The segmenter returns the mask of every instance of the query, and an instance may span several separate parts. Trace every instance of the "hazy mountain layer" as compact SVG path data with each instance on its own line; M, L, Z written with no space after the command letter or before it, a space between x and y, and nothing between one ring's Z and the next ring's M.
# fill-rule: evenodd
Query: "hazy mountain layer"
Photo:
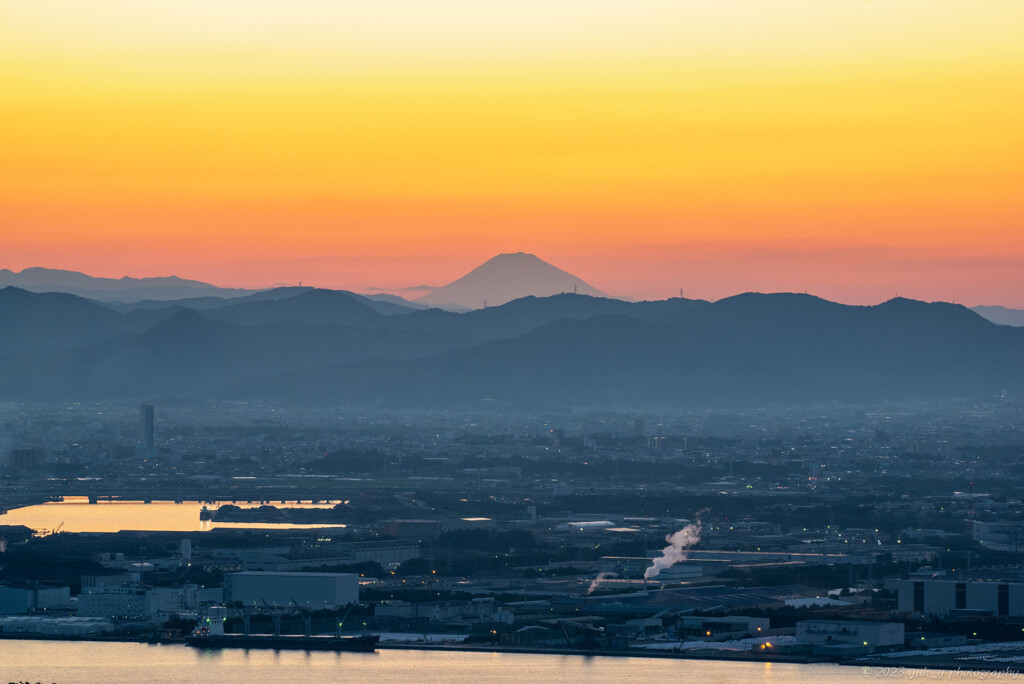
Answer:
M125 314L118 313L104 306L74 295L63 293L36 293L13 287L0 288L0 355L76 348L116 337L128 333L143 331L163 319L173 314L173 310L147 311Z
M141 334L124 335L98 344L67 351L0 356L0 398L57 401L76 399L111 399L162 396L199 397L238 379L373 357L400 359L452 349L462 344L459 340L423 331L413 336L403 331L361 328L334 323L314 324L293 321L253 326L244 326L206 318L192 310L183 309Z
M198 281L183 279L176 276L141 278L124 277L119 279L94 277L79 272L35 267L16 272L6 269L0 269L0 287L12 286L35 292L63 292L104 301L165 300L207 296L230 297L245 295L254 291L232 288L222 288Z
M980 315L993 322L1001 325L1018 326L1024 326L1024 310L1008 308L1003 306L976 306L971 309Z
M401 362L375 360L241 383L220 395L241 398L276 397L296 402L365 403L405 406L501 404L522 407L557 404L590 406L669 405L755 405L782 402L845 401L964 396L984 398L1024 393L1024 330L996 326L961 306L896 300L872 307L845 306L802 295L742 295L704 306L695 306L674 321L651 322L624 315L597 316L584 320L563 319L512 339L486 343L470 349Z
M0 291L0 400L132 399L157 396L255 398L310 403L412 406L475 405L530 407L549 405L749 405L830 400L865 401L918 397L1024 396L1024 329L996 325L962 306L897 299L874 307L845 306L805 295L741 295L713 303L680 299L637 303L572 294L518 299L505 305L460 314L433 309L384 315L356 294L325 290L283 291L278 298L255 297L199 312L181 306L120 312L69 294L34 294L11 287Z
M386 315L405 313L422 310L424 307L407 302L399 297L374 295L368 296L342 290L321 290L311 287L296 287L291 286L274 288L232 298L218 297L202 297L173 300L142 300L134 302L101 302L118 311L127 312L139 309L159 309L174 306L186 307L199 311L206 311L250 303L288 299L309 292L332 292L347 296L361 302L376 312Z

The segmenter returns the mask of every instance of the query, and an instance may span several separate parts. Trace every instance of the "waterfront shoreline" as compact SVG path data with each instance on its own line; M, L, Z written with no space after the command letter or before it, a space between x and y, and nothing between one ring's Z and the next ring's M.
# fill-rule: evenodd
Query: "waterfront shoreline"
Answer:
M931 670L947 672L995 672L1013 674L1024 674L1024 664L1006 664L967 660L954 662L947 657L937 656L909 656L904 658L834 659L820 656L791 654L773 654L769 656L758 653L730 652L707 650L682 652L678 651L642 649L611 650L577 649L565 647L537 648L485 644L406 642L379 642L376 650L408 650L432 652L460 652L529 655L552 655L585 657L642 658L804 665L837 665L854 668L862 668L867 675L876 670L890 672L902 670ZM184 638L158 639L141 637L84 635L72 636L0 632L0 640L68 642L132 643L160 646L183 646L203 650L203 647L188 643ZM277 648L269 645L258 647L211 646L209 650L267 650L271 651L304 650Z

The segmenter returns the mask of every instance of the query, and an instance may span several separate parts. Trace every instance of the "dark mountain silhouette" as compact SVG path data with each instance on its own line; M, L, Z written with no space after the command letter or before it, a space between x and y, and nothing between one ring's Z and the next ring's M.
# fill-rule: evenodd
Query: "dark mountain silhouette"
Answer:
M373 303L351 293L307 288L278 288L235 300L215 299L217 307L203 310L206 318L250 326L295 322L317 325L335 323L364 328L387 327L404 336L408 346L402 348L400 356L435 353L441 348L430 343L417 353L416 342L422 337L428 340L447 339L443 349L518 335L561 318L583 318L606 313L625 313L641 318L653 312L659 315L702 303L677 300L631 304L617 300L595 298L582 295L559 295L547 298L528 297L502 306L461 314L436 309L388 315L372 310ZM173 336L174 326L185 324L189 319L176 313L189 309L177 303L154 309L143 308L120 312L77 296L61 293L33 293L15 288L0 289L0 314L4 323L0 330L0 355L51 351L86 347L130 333L141 333L163 320L174 317L159 333ZM345 355L332 359L319 359L325 363L353 357ZM388 355L386 346L377 350L383 357ZM250 343L243 338L241 346ZM378 303L391 308L391 303Z
M289 321L263 325L243 326L207 318L191 309L178 309L170 317L142 333L127 335L79 349L54 352L0 356L0 397L7 399L52 400L162 396L196 397L243 378L378 356L400 359L447 350L460 346L461 341L436 334L361 328L334 323L316 324Z
M145 312L135 315L124 315L77 296L63 293L36 293L13 287L0 288L0 355L76 348L129 333L142 331L174 312Z
M283 299L316 289L311 287L284 286L256 292L236 297L207 296L165 300L143 300L127 302L101 301L105 306L121 312L129 312L142 309L147 310L163 309L173 307L182 307L200 311L208 310L245 302Z
M359 295L369 300L376 302L393 304L407 309L418 310L429 308L426 304L417 303L396 295L386 293L368 294L363 294Z
M1002 306L981 306L972 307L973 311L993 322L1000 325L1019 326L1024 326L1024 310L1009 308Z
M243 302L206 311L209 317L244 325L257 325L285 321L294 321L312 323L340 323L364 327L376 327L382 324L385 315L377 312L361 298L345 292L316 289L285 298Z
M184 308L183 303L198 301L206 317L246 325L263 325L276 322L296 321L316 324L332 322L367 328L385 327L406 331L414 335L420 331L477 342L514 336L561 318L583 318L606 313L627 313L636 317L665 314L695 304L686 300L632 303L571 294L542 298L529 297L501 306L460 314L434 309L385 315L372 307L399 308L387 302L370 302L353 293L307 288L278 288L232 300L209 298L162 303L156 308L129 308L123 312L114 307L65 293L34 293L15 288L0 289L0 314L4 323L0 331L0 354L38 352L82 347L130 333L142 332Z
M480 309L486 305L495 306L530 295L542 297L563 293L576 293L599 297L608 297L580 279L532 255L520 252L513 254L499 254L460 278L417 299L418 303L443 308L468 309Z
M200 310L209 317L245 325L255 325L282 321L337 322L371 328L380 326L411 331L422 330L480 341L484 341L514 336L562 318L582 319L601 314L620 313L643 319L658 320L669 318L692 306L707 304L701 300L672 299L660 301L631 303L620 300L572 294L563 294L546 297L525 297L499 306L459 313L437 309L413 310L383 301L372 301L351 292L308 288L280 288L233 300L218 300L216 307L201 299ZM181 300L176 306L187 305L191 300Z
M424 330L486 341L516 336L541 326L564 318L583 319L606 314L621 314L644 320L670 320L694 306L707 305L706 301L679 299L633 303L614 299L575 294L559 294L547 297L527 296L499 306L459 313L433 309L390 318L384 323L389 327Z
M360 294L350 291L340 290L343 292L365 303L371 308L379 313L386 315L404 314L426 309L425 305L408 302L400 297L389 295L372 295Z
M75 271L34 267L17 272L0 268L0 287L12 286L35 292L63 292L104 301L125 301L146 299L165 300L204 296L232 297L251 293L253 291L231 288L222 288L198 281L183 279L176 276L143 278L124 277L119 279L94 277Z
M655 405L753 405L782 402L857 401L918 397L993 397L1005 390L1018 395L1024 390L1024 330L996 326L961 306L896 300L872 307L845 306L802 295L756 295L752 293L693 308L671 321L644 321L624 315L603 315L581 320L563 319L520 336L426 358L397 362L373 360L239 383L222 395L236 397L276 397L298 402L373 403L398 406L479 405L483 401L523 407L552 404L602 406Z
M143 300L135 302L101 302L118 311L127 312L143 309L151 310L166 308L174 306L190 308L199 311L207 311L245 303L288 299L318 289L311 287L286 286L265 290L242 296L229 298L221 297L202 297L173 300ZM410 304L406 305L399 303L397 297L380 299L343 290L333 290L362 302L378 313L389 315L407 313L423 309L425 307Z
M634 303L572 294L523 298L501 306L459 314L433 309L385 316L351 293L309 289L283 298L249 300L199 312L180 306L122 313L69 294L35 294L9 287L0 292L0 399L62 400L162 396L279 399L304 403L367 403L398 406L487 405L514 406L747 405L912 398L1019 396L1024 392L1024 329L995 325L962 306L897 299L872 307L848 306L798 294L745 294L712 303L680 299Z

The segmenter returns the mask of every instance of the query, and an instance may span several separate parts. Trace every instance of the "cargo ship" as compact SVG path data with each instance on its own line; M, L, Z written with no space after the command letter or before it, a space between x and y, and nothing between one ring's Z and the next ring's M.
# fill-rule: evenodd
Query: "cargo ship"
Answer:
M329 635L319 636L256 634L247 635L239 634L196 634L185 638L188 645L198 648L208 649L233 648L256 649L342 651L373 652L380 638L379 635L338 636Z

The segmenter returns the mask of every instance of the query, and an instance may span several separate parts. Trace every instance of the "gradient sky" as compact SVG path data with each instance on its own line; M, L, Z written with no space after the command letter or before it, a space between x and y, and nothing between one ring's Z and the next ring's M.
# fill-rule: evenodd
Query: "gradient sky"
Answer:
M748 290L803 291L850 303L875 303L896 295L1024 307L1024 3L1017 0L650 0L466 1L206 0L5 0L0 6L0 267L49 266L105 276L179 275L236 287L298 282L359 290L447 283L498 252L530 251L610 293L642 297L689 296L713 299Z

